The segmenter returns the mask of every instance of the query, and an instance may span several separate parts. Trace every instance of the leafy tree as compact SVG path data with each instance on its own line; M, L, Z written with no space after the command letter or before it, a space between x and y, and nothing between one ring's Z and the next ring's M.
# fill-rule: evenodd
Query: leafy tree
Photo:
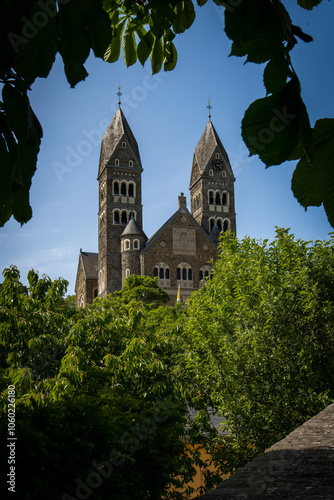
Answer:
M129 66L139 61L143 66L149 57L153 73L173 70L177 61L177 52L173 41L176 35L190 28L195 19L194 0L20 0L15 2L3 1L0 7L0 17L3 21L0 25L0 81L3 85L0 107L0 154L2 165L0 176L0 224L4 225L11 215L22 224L31 218L32 212L29 202L29 191L42 136L42 128L30 106L27 92L37 77L48 77L57 53L61 54L67 79L72 88L88 75L84 64L91 50L98 57L112 63L119 59L122 49L125 64ZM293 178L292 189L299 202L305 207L323 203L330 223L334 225L334 207L332 193L333 176L331 166L334 144L334 119L320 119L311 129L306 108L301 97L301 84L291 62L290 52L299 39L310 43L311 37L293 24L281 0L212 0L225 9L225 31L232 44L231 55L246 57L246 62L265 63L264 82L267 96L252 103L245 114L242 124L242 134L251 154L258 154L267 167L292 159L299 159ZM309 10L320 4L322 0L297 0L299 7ZM208 0L197 0L197 5L203 6Z
M334 400L334 238L327 242L317 241L313 244L295 239L287 230L277 229L276 239L271 243L245 238L240 241L229 234L222 238L219 258L215 266L213 279L189 298L185 328L184 385L191 389L188 378L193 380L192 397L193 405L205 412L207 407L212 407L227 419L225 426L230 432L232 439L214 438L208 446L220 466L222 472L233 471L285 436L299 425L322 409Z
M185 453L183 439L186 434L187 405L174 374L170 356L180 340L170 331L165 331L161 326L167 318L177 320L177 313L168 307L163 314L161 306L127 299L125 293L109 297L75 313L66 306L62 297L66 290L66 282L59 280L52 282L45 276L41 278L32 270L29 274L29 294L23 293L17 268L5 270L5 278L0 297L0 423L1 435L7 436L8 386L15 385L16 403L16 425L15 434L18 438L16 452L16 495L21 499L45 498L69 500L75 498L89 498L102 499L110 497L121 500L131 499L182 498L174 487L181 487L190 480L194 471L191 456ZM155 280L143 279L143 287L138 279L131 279L126 285L127 291L148 289L156 291L153 300L166 300L164 292L158 290ZM6 448L2 447L0 461L2 470L8 469ZM4 496L8 486L5 482L0 488Z

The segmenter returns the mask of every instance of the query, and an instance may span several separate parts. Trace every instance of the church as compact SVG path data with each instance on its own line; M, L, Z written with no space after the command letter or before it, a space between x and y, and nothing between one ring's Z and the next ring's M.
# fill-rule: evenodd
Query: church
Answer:
M134 274L158 278L158 283L171 297L171 303L175 303L179 289L181 301L185 302L192 292L199 289L210 276L211 264L216 258L219 233L229 230L236 234L236 222L234 188L235 179L228 156L209 116L209 120L194 151L190 180L190 208L183 193L178 197L177 209L152 237L148 238L143 229L142 178L143 167L141 161L138 145L119 103L118 108L102 139L98 171L99 206L98 217L98 253L88 252L80 250L75 289L76 299L76 307L83 307L92 303L95 297L104 297L110 293L121 289L126 277Z

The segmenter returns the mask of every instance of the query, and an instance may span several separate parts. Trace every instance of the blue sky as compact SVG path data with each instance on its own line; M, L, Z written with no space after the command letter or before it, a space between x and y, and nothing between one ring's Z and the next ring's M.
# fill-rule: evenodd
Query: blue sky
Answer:
M211 2L198 10L196 21L189 31L177 37L178 63L174 71L152 77L148 63L143 69L139 63L127 69L122 60L111 65L90 57L86 65L89 76L74 89L70 89L64 75L61 58L57 59L48 79L40 79L34 84L30 97L32 106L43 127L44 133L37 169L31 189L32 220L22 227L12 219L0 230L0 270L14 263L20 270L23 283L31 267L55 279L61 276L69 281L68 293L74 293L79 250L97 251L98 184L96 180L101 138L117 107L117 88L120 83L123 94L122 108L137 140L144 169L142 180L144 213L144 230L149 238L177 209L177 198L181 191L187 195L189 208L189 184L193 152L208 120L207 104L210 97L212 106L212 121L229 155L236 178L235 187L238 237L274 238L275 226L290 228L297 237L306 240L326 239L332 230L322 207L304 210L293 197L290 186L295 161L266 169L256 156L250 158L241 138L240 125L244 112L252 101L265 95L262 79L263 66L244 63L242 59L228 56L231 45L224 32L223 11ZM292 51L293 63L302 83L303 97L308 109L312 126L318 118L334 116L333 86L334 60L332 53L334 42L332 23L334 16L334 3L325 1L310 13L301 9L290 0L287 4L294 23L314 37L314 42L307 44L301 41Z

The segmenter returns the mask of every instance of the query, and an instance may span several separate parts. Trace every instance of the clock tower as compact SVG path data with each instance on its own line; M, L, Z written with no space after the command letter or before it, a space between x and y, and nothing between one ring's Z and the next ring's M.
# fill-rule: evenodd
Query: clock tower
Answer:
M234 191L234 185L235 179L229 159L227 154L212 123L209 114L209 121L194 151L192 169L190 182L191 212L196 221L197 221L209 236L215 224L223 232L229 230L236 234L236 221Z

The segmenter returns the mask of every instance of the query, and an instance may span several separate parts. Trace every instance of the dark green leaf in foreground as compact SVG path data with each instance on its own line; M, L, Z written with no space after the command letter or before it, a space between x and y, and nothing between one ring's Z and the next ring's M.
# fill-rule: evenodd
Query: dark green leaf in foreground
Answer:
M330 224L334 227L334 123L334 119L321 119L316 122L313 132L313 137L315 156L314 167L309 163L305 155L299 161L293 175L292 182L292 188L294 195L302 206L306 208L310 206L319 206L323 203Z
M299 140L299 133L301 109L299 86L297 79L291 79L284 87L281 91L267 97L257 100L251 104L245 113L242 123L242 135L245 142L250 151L250 155L258 154L261 160L268 166L279 164L287 160L296 147Z

